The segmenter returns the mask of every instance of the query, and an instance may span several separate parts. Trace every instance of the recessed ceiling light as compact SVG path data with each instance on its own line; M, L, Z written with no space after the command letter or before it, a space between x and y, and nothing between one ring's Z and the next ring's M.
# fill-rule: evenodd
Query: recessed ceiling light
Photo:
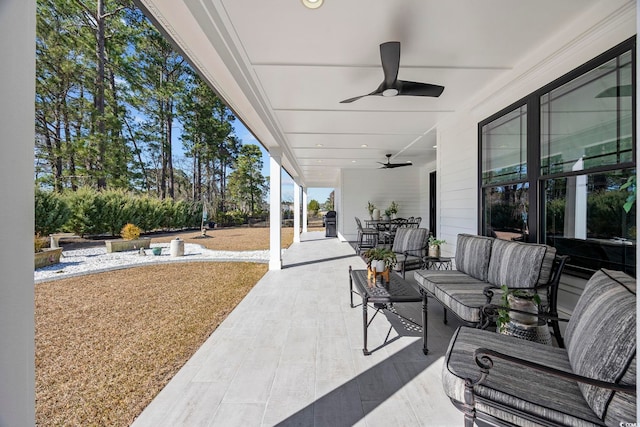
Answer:
M433 148L436 149L439 147L436 145L434 145Z
M322 160L317 160L317 163L322 163Z
M311 9L316 9L323 5L323 0L302 0L303 5L308 8Z
M361 148L366 148L369 146L367 144L363 144L362 143Z
M356 163L357 161L356 160L352 160L352 163Z
M316 147L323 147L323 144L316 144Z

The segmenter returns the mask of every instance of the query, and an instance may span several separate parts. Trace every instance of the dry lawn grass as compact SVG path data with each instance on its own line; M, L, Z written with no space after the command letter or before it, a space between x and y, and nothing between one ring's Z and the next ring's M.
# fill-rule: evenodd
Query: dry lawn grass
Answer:
M267 265L242 263L186 263L140 267L40 284L36 286L36 408L38 425L95 425L128 426L267 271Z
M181 263L139 267L60 280L36 285L36 413L38 425L48 426L91 425L128 426L267 271L267 265L243 263ZM236 236L233 231L218 234L212 239L196 239L197 243L212 241L216 250L223 241L229 244L225 249L247 250L260 248L259 237L251 232ZM242 240L247 245L240 249L238 245Z
M202 238L201 231L190 231L179 233L174 233L152 237L152 243L166 243L178 236L186 242L191 243L199 244L211 250L227 250L231 251L252 250L265 250L269 249L269 228L257 228L239 227L237 228L224 228L209 230L206 231L207 237ZM290 246L293 240L293 228L283 228L281 234L282 248L286 248Z

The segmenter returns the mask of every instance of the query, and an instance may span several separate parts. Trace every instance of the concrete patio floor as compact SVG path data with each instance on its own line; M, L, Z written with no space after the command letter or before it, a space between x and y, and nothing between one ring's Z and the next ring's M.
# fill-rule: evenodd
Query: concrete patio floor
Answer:
M463 424L462 414L455 409L443 392L440 378L443 356L456 325L455 320L443 325L441 306L433 302L429 304L429 356L422 355L421 329L388 314L378 314L369 328L369 350L375 350L371 356L363 356L362 307L349 308L348 267L366 268L349 244L326 238L322 232L303 233L301 243L294 244L284 253L282 271L269 271L135 421L134 427L181 426L449 426ZM400 313L421 323L420 304L395 304ZM384 345L391 324L393 328ZM362 302L356 294L354 302Z

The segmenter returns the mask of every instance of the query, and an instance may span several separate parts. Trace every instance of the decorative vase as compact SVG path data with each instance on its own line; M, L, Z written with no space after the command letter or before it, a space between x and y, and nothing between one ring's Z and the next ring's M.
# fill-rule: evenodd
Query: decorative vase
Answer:
M385 264L384 260L374 260L373 262L372 260L371 268L376 270L376 272L381 272L385 271Z
M377 209L373 209L372 218L374 220L379 220L380 218L380 210L376 208Z
M532 315L514 312L509 312L510 320L521 325L537 325L538 321L537 312L538 314L538 308L536 304L532 299L526 298L522 298L509 294L507 300L510 308L516 310L523 311L531 314Z
M391 215L391 219L393 220L397 219L397 213L396 215L395 213Z
M438 245L429 245L428 251L428 255L429 257L438 258L440 257L440 246Z
M152 251L153 255L157 256L161 255L162 249L161 247L155 247L151 249L153 250Z

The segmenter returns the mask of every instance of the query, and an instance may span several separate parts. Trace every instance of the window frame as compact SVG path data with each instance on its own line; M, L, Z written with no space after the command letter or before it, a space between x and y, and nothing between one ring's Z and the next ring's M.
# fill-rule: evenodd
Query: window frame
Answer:
M636 124L636 37L633 36L589 61L518 100L478 123L477 133L478 143L478 155L477 159L478 171L478 226L479 234L486 235L487 231L484 227L485 202L483 196L485 188L525 183L529 184L528 200L529 204L529 233L527 237L528 242L536 243L540 242L545 219L541 212L541 201L544 182L550 179L632 168L636 168L637 133L636 126L632 126L632 161L596 167L578 171L552 173L543 175L541 169L542 160L541 155L541 100L544 95L558 88L627 52L631 51L631 83L633 88L632 95L632 123ZM514 180L497 183L483 184L483 127L523 106L527 107L527 177L523 180Z

